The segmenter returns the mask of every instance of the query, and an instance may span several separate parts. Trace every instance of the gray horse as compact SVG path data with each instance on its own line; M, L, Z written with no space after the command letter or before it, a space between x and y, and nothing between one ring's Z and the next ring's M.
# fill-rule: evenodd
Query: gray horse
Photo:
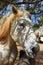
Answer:
M11 26L13 26L11 30L13 30L11 33L12 37L15 41L19 43L23 46L25 51L26 51L26 53L29 57L33 57L33 53L36 54L39 50L39 46L37 42L35 34L32 27L32 22L30 18L30 13L25 10L22 10L23 13L22 18L21 16L18 20L17 19L15 23L13 23L13 25Z
M36 37L35 35L32 28L32 23L29 17L31 15L29 14L30 13L24 10L24 11L17 10L16 7L12 6L12 11L11 12L10 15L7 15L3 17L2 19L0 20L0 22L3 22L4 24L2 26L0 26L0 65L14 65L14 62L17 56L17 47L16 47L16 42L19 42L24 48L25 51L26 51L26 53L30 57L30 56L33 57L32 53L33 53L33 48L35 53L36 53L37 51L39 51L39 46L38 46L38 43L36 42ZM12 29L14 30L11 32ZM13 22L15 22L13 23ZM12 25L12 24L14 24ZM13 26L13 28L12 27ZM11 26L12 25L12 26ZM14 26L13 25L14 25ZM12 29L11 28L12 28ZM10 32L11 32L11 33Z
M35 34L32 27L32 22L30 18L31 14L30 16L30 13L25 10L22 10L23 12L22 18L21 16L18 20L17 19L15 23L13 23L13 25L11 26L13 26L11 30L13 30L11 33L12 37L15 41L19 43L24 47L24 50L21 54L20 52L21 55L21 59L20 57L19 61L17 65L32 65L30 64L35 65L35 55L36 57L38 50L39 52L39 46L37 42ZM26 52L26 53L25 54L25 52Z

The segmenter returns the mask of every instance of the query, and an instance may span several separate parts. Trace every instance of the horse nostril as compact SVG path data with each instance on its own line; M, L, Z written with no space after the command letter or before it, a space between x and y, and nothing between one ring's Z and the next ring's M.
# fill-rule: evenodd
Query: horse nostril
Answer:
M39 45L37 44L36 46L32 48L33 53L37 53L40 49Z

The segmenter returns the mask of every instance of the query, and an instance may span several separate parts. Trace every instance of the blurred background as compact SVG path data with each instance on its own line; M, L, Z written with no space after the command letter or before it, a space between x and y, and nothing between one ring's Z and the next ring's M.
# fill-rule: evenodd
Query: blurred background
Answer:
M10 13L11 8L11 4L13 4L20 9L24 9L28 10L31 14L31 19L33 24L43 25L43 0L0 0L0 18L5 15Z

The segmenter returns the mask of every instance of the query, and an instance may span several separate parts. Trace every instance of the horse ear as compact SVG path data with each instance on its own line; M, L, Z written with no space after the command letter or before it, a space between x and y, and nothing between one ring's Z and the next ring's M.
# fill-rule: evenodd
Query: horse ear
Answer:
M13 5L12 6L12 10L14 14L17 14L18 12L17 8Z

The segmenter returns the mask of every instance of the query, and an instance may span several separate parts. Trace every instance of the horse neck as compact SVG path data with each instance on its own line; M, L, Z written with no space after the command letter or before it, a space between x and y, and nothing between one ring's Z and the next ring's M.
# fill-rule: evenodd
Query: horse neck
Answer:
M3 38L8 37L10 34L11 25L14 19L14 15L12 13L7 19L6 21L3 25L2 29L0 29L0 40Z

